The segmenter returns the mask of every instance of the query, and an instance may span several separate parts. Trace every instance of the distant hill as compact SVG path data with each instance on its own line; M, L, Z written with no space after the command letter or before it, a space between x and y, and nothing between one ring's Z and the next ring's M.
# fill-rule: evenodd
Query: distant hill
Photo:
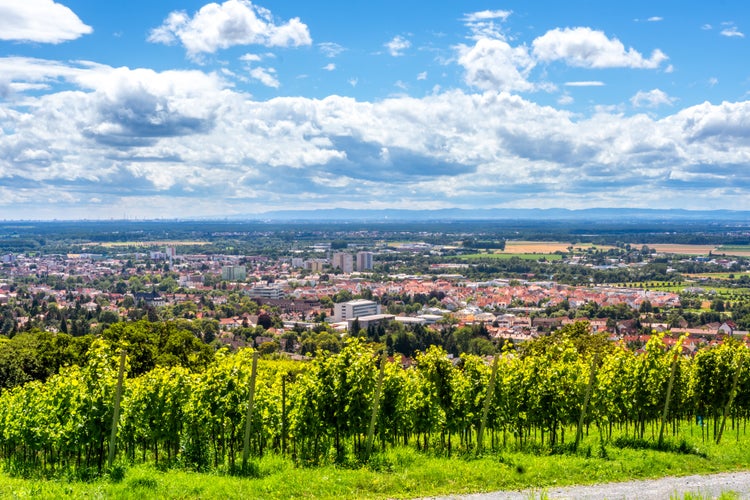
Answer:
M750 224L750 211L716 210L652 209L632 208L598 208L574 210L560 208L546 209L461 209L457 208L433 210L409 210L387 209L378 210L333 208L314 210L289 210L271 211L259 214L230 217L234 219L255 219L285 221L414 221L441 220L545 220L578 221L588 220L601 221L642 221L646 220L679 221L746 221Z

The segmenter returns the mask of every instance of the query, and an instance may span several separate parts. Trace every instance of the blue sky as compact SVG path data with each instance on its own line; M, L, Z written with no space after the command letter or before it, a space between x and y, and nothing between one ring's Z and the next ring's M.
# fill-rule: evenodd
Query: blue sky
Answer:
M750 88L748 7L744 1L682 2L511 1L417 2L182 1L0 0L0 219L226 216L280 209L350 208L629 207L750 210Z

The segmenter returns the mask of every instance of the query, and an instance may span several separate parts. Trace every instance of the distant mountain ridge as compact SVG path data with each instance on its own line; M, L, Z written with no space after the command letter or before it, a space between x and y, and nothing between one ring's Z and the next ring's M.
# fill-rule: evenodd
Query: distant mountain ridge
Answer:
M285 210L271 211L253 215L230 217L234 219L263 219L285 221L299 220L343 221L349 220L366 221L399 221L456 220L599 220L631 220L636 221L645 219L658 220L735 221L750 221L750 211L716 210L657 209L637 208L596 208L575 210L562 208L540 209L493 208L489 209L467 209L453 208L432 210L362 209L331 208L311 210Z

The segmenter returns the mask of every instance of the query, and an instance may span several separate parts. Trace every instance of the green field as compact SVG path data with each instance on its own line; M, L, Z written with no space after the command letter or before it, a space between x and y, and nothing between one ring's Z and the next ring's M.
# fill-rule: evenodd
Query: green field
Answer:
M464 260L474 261L481 260L507 260L516 257L520 259L537 261L541 259L552 261L560 260L564 257L559 254L520 253L477 253L473 254L467 254L460 256Z
M750 256L750 245L721 245L716 249L714 253L731 255L742 256Z

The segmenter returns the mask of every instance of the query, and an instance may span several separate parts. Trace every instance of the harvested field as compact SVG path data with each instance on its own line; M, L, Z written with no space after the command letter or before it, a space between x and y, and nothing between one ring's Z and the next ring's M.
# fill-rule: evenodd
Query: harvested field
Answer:
M717 246L713 245L701 245L679 244L645 244L650 248L655 250L660 253L666 253L690 255L707 255L711 252L717 252Z
M567 242L552 242L530 241L507 241L504 253L525 254L550 254L558 251L567 253L570 246L573 246L575 250L585 250L594 247L605 250L611 248L610 246L598 246L586 243L572 245Z
M87 245L96 246L101 246L106 248L121 247L142 247L165 246L180 246L203 245L208 245L211 243L204 241L130 241L128 242L118 242L90 243Z

